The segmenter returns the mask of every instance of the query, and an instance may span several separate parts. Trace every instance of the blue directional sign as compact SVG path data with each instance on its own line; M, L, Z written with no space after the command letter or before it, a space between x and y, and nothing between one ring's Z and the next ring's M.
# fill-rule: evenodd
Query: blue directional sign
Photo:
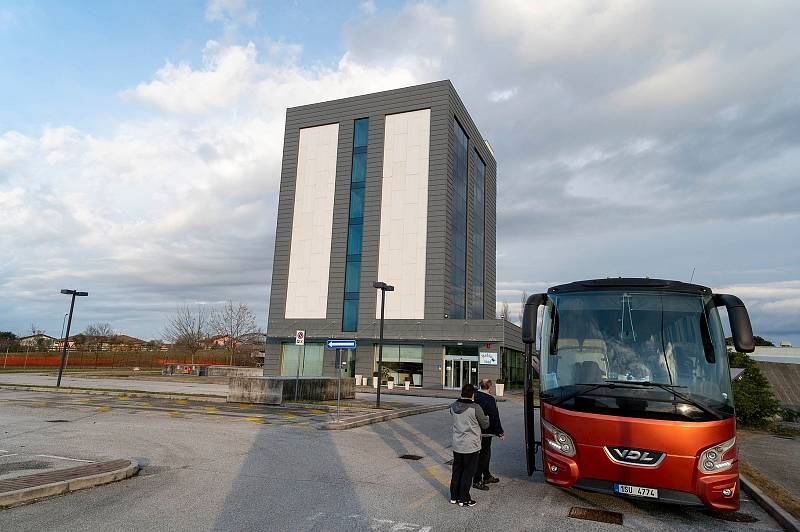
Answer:
M329 339L326 343L326 348L331 349L355 349L357 345L356 340Z

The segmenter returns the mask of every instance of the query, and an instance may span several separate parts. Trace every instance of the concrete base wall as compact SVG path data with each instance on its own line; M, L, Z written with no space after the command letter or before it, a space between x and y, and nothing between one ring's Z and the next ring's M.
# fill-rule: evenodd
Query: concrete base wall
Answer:
M230 377L229 382L229 388L227 402L234 402L279 405L285 400L293 400L295 396L295 378L289 377L246 377ZM332 401L337 399L337 383L338 379L321 377L301 377L297 383L298 391L298 401ZM355 399L355 384L353 378L341 378L341 399Z
M221 366L217 366L211 365L206 368L206 376L223 376L231 377L254 376L264 376L264 369L255 367Z

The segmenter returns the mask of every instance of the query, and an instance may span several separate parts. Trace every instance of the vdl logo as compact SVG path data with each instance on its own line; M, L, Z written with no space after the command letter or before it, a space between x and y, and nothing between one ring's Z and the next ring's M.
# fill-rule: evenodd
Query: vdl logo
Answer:
M648 467L655 467L662 461L665 456L663 452L641 449L637 449L617 446L606 446L604 449L609 458L614 462L626 465L634 465Z

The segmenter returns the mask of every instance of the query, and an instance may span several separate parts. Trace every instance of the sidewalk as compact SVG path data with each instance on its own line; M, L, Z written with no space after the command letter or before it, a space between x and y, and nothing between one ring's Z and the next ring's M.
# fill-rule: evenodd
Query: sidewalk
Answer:
M752 482L764 491L787 511L800 520L800 468L797 461L800 456L800 438L779 436L765 432L752 432L739 429L737 439L741 472Z
M228 388L227 384L215 384L192 382L188 376L186 382L166 382L146 380L103 378L92 378L68 376L64 375L61 384L62 388L72 388L102 390L116 390L179 394L205 396L227 397ZM41 374L19 373L10 373L8 374L0 374L0 385L9 384L20 386L32 386L55 387L57 380L56 376Z

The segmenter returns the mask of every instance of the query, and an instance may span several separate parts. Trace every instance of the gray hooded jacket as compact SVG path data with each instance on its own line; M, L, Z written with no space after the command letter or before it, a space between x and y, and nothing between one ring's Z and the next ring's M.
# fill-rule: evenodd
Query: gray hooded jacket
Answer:
M450 412L453 420L452 437L452 446L454 452L466 454L480 451L481 447L481 429L487 429L489 426L489 418L485 414L481 407L471 400L462 398L453 403L450 408Z

